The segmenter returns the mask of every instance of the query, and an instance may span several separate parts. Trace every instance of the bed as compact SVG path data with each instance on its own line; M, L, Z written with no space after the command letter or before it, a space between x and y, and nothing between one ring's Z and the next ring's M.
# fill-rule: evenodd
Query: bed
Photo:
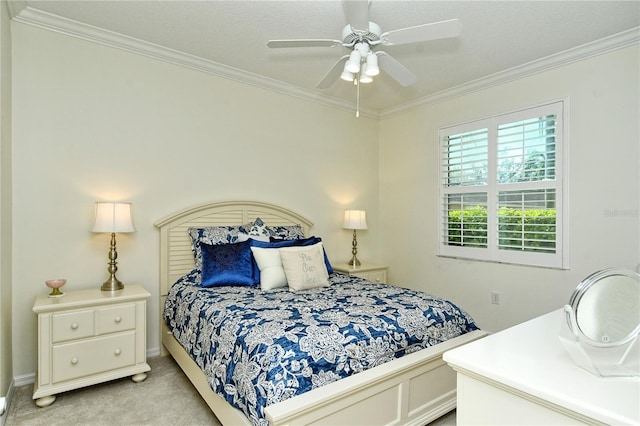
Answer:
M202 343L188 346L193 329L188 325L182 330L169 331L168 321L173 329L179 321L164 318L165 307L184 313L186 308L178 307L174 299L177 293L191 297L196 293L188 281L204 279L204 275L194 278L193 274L204 268L193 258L191 233L196 229L215 227L243 227L248 232L250 225L259 223L272 229L298 229L306 236L311 235L311 222L293 211L268 203L245 201L227 201L199 205L176 213L155 223L160 230L160 248L161 340L164 347L179 365L223 425L252 424L289 425L306 424L348 424L352 425L395 424L423 425L456 408L456 380L454 371L443 362L442 355L446 351L484 336L484 331L475 329L424 349L417 343L398 351L401 357L392 356L382 362L378 358L370 359L366 368L351 362L346 369L356 373L343 378L331 377L319 386L314 386L303 393L275 399L271 396L267 404L260 408L258 414L237 403L227 394L214 392L216 381L220 382L220 365L213 363L207 367L193 352L194 345L200 353L209 351L209 347L202 348ZM328 277L329 287L320 286L295 292L282 288L261 292L250 286L226 287L224 293L204 291L212 300L206 312L216 311L221 306L247 306L245 314L255 307L249 301L281 293L288 301L280 303L292 310L295 300L312 293L315 299L329 295L329 290L341 292L342 288L353 287L366 299L365 292L388 293L394 298L403 290L394 286L385 286L337 273ZM289 342L303 340L289 332ZM234 394L241 388L228 385L229 393ZM245 298L243 302L230 302L232 296ZM264 388L259 388L253 395L265 395ZM260 306L279 302L261 300ZM322 372L303 376L324 377ZM296 367L302 372L301 362L296 361ZM232 334L247 335L234 329ZM311 248L304 248L304 253L311 253ZM288 384L298 381L289 377ZM279 347L265 343L264 347ZM352 340L350 352L355 347ZM238 359L245 355L233 355ZM204 303L199 301L188 306Z

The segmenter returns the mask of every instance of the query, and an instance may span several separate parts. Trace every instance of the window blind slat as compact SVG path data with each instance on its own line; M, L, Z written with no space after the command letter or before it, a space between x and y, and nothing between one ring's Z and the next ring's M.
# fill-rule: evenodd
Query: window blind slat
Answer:
M443 237L446 241L446 245L486 248L488 243L487 199L486 193L470 193L466 194L450 194L445 197L443 213L444 219Z
M556 245L556 212L555 208L556 202L556 191L552 189L544 189L540 190L514 191L503 191L498 194L498 250L517 250L529 252L540 252L555 253Z
M473 131L451 135L443 139L443 155L441 159L441 168L444 178L442 183L446 186L471 186L480 185L487 182L488 153L487 149L488 145L488 129L479 129Z
M502 184L546 180L552 180L556 178L556 149L555 145L556 115L549 115L542 117L500 125L498 129L497 145L498 157L498 182Z

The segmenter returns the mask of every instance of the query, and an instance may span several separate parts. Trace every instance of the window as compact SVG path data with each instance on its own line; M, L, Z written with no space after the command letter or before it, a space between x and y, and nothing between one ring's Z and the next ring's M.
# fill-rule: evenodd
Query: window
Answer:
M561 268L566 267L563 246L563 177L562 173L563 117L563 101L440 130L441 151L440 194L440 255L490 261Z

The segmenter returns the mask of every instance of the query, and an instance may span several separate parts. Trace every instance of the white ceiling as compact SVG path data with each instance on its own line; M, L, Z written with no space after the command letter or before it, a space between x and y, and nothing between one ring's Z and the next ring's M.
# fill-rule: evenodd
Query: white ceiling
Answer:
M265 44L270 39L290 39L306 38L341 39L341 31L347 23L341 2L336 0L274 1L222 1L68 0L10 0L10 9L15 20L94 40L269 88L351 107L355 102L355 87L339 79L327 90L316 89L316 85L339 58L348 53L347 47L270 49ZM371 85L361 85L361 105L363 109L382 113L466 85L525 73L530 69L573 60L610 48L639 42L640 1L499 1L371 0L370 20L380 25L384 31L455 18L463 22L461 37L383 48L417 76L417 84L404 88L382 72Z

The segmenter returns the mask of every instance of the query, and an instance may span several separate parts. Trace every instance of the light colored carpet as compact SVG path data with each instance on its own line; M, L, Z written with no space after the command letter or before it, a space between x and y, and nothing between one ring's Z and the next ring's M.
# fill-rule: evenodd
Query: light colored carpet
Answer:
M205 425L216 426L221 424L170 356L148 358L151 369L146 380L137 384L126 378L59 394L56 400L50 407L38 408L32 399L33 385L16 387L4 426L70 426L155 425L190 426ZM454 411L430 424L430 426L451 426L456 424L456 416Z
M151 369L145 381L136 384L130 377L59 394L55 402L48 407L42 408L37 407L32 399L33 386L29 385L16 388L4 426L52 425L68 426L131 425L221 425L171 357L152 357L148 359Z

